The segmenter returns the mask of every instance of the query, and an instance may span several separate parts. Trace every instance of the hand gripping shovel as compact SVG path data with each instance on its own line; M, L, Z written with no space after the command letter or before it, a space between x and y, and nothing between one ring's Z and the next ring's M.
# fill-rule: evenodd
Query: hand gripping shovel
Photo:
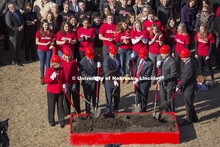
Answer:
M179 90L177 90L171 97L168 101L166 101L162 102L159 106L159 110L163 111L161 110L167 110L168 106L169 108L170 103L175 95L176 95Z
M141 108L141 105L137 103L136 96L136 86L134 83L134 87L135 99L135 104L132 104L132 112L140 112ZM135 74L134 63L134 59L132 59L133 73L133 79L135 82Z
M158 66L157 77L156 90L155 97L154 108L154 112L150 114L155 118L158 119L160 119L160 113L156 113L156 106L158 91L158 82L159 72L159 68Z
M99 81L97 81L96 94L96 103L95 104L93 116L96 118L98 118L100 116L101 112L101 110L98 106L99 100L98 93L99 85ZM98 66L97 77L99 77L99 71L100 73L99 69L100 71L100 66ZM99 64L101 63L96 63Z
M58 79L59 78L56 78L60 86L68 99L73 108L77 115L77 119L78 118L82 120L83 120L87 119L80 116L79 115L77 111L71 101L69 97L64 89L62 85Z

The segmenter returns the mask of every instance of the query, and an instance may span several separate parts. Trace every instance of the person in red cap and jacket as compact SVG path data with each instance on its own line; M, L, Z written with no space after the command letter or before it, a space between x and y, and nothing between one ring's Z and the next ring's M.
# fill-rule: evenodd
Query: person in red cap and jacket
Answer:
M80 91L80 85L78 79L77 80L78 74L78 67L77 63L73 58L72 52L70 48L66 48L63 50L63 54L61 64L64 70L64 72L67 84L67 93L71 101L71 96L72 94L73 103L75 108L78 113L80 113L80 100L79 95L75 92L75 88L78 91ZM65 116L71 112L70 105L70 103L67 97L65 96L64 100L64 104L67 104L65 105L64 106Z
M102 68L101 67L100 57L96 54L95 54L94 50L90 47L88 47L87 49L86 47L85 54L86 56L82 58L82 59L79 64L81 75L84 78L82 82L84 93L85 99L86 99L90 102L92 97L92 102L93 106L95 106L96 94L97 91L96 90L98 81L100 81L100 77L97 77L97 74L98 68ZM86 113L90 113L90 103L89 105L86 101L85 106L86 104Z
M105 85L106 101L106 113L117 113L119 108L120 96L120 87L119 83L117 79L108 79L110 75L109 73L113 72L114 73L113 75L117 78L122 75L120 71L121 67L120 56L121 55L117 54L118 50L116 46L114 45L110 45L108 51L109 51L109 55L107 55L104 59L103 64L103 68L105 80L104 87ZM114 94L114 105L112 110L112 108L112 94ZM112 81L114 82L111 82Z
M57 55L56 55L52 57L52 67L51 67L46 70L45 77L45 81L44 79L45 84L49 84L47 86L47 93L48 111L48 116L49 122L51 126L55 126L54 116L55 110L55 105L57 102L58 120L62 129L64 126L64 118L63 99L63 88L66 90L66 81L64 71L62 66L61 68L61 60L59 56ZM60 85L61 82L62 85ZM64 88L60 87L63 86L63 87Z
M159 59L159 61L157 61L157 68L160 68L160 76L158 80L158 83L160 87L160 98L161 102L169 100L171 97L175 92L177 81L178 72L177 71L177 63L175 59L170 54L171 50L169 46L167 45L163 45L160 49L159 51L161 55L162 59L162 63ZM174 99L172 99L170 107L169 106L167 111L170 112L174 112L175 110L174 103Z
M197 122L198 120L194 105L194 99L195 93L197 86L197 78L196 73L197 69L196 68L196 64L191 58L191 52L187 49L183 49L179 55L182 60L184 64L184 66L182 72L182 79L181 83L178 84L177 87L176 91L179 91L182 87L184 91L184 99L186 107L187 117L180 125L185 126L183 125L188 125L194 122Z
M148 97L149 89L151 85L150 76L151 78L153 68L153 64L152 60L148 57L148 53L147 48L141 48L139 51L138 55L139 57L137 60L135 68L135 75L136 77L134 82L132 83L136 85L136 100L138 104L141 104L141 108L140 112L146 112L147 107Z

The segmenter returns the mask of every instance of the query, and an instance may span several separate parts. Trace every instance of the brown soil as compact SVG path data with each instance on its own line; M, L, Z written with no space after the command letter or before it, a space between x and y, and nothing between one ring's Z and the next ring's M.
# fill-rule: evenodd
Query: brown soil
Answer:
M176 131L175 126L175 122L172 115L168 114L162 114L161 118L158 120L148 114L104 114L106 115L102 115L98 118L94 118L90 115L86 120L81 120L75 117L73 120L73 133L103 133L122 132L174 132Z

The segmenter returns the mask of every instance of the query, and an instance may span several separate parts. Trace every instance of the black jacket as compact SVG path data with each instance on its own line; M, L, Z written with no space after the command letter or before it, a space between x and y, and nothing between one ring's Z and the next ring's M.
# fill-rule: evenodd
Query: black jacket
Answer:
M215 18L214 19L214 14L211 13L208 19L208 22L206 23L208 27L208 31L211 32L212 30L213 23ZM200 19L201 17L201 13L200 13L196 15L196 19L195 28L196 32L198 32L200 28L200 26L202 23Z

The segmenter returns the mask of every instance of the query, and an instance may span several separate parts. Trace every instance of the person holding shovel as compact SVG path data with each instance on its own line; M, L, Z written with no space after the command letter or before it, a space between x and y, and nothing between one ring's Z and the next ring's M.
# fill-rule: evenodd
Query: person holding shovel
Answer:
M57 55L56 55L52 57L52 67L51 67L46 70L45 77L45 81L44 79L45 84L49 84L47 86L47 93L48 111L48 115L49 123L51 126L55 126L54 116L55 110L55 105L57 102L58 120L62 129L64 126L64 118L63 99L63 93L62 89L64 88L65 89L67 88L65 82L66 84L66 81L64 71L62 66L61 68L61 60L59 56ZM63 88L59 85L59 81L63 86Z
M121 75L120 69L121 69L120 55L116 53L119 51L115 45L110 45L108 51L109 51L109 55L107 55L104 59L103 64L103 68L105 80L104 87L105 85L106 101L106 113L117 113L118 111L120 99L120 85L118 81L119 81L118 79ZM112 98L114 95L114 105L112 109Z
M80 84L77 78L78 76L78 66L77 62L73 59L72 50L70 48L66 48L63 50L63 54L61 64L64 70L64 72L67 84L67 92L69 96L70 100L71 98L71 94L73 100L74 106L77 112L79 113L81 112L80 107L80 100L79 95L75 92L75 88L78 91L80 91ZM70 105L70 103L67 97L65 95L64 102L64 108L65 116L71 112Z
M178 72L177 71L177 63L175 59L170 54L171 50L169 46L167 45L163 45L160 49L159 51L161 55L162 59L162 63L161 61L157 61L157 67L159 68L161 72L160 76L158 80L158 83L160 87L160 98L161 102L169 100L169 99L175 92L177 81ZM174 99L172 99L170 103L170 107L165 111L169 112L174 112L175 110L174 103Z
M182 72L182 79L181 83L178 84L177 87L176 91L179 91L182 87L184 91L184 99L186 107L187 118L179 125L183 126L188 125L199 120L198 119L194 106L194 99L196 87L197 87L196 64L191 58L191 52L187 49L183 49L179 55L182 60L184 64L184 66Z
M100 81L101 78L97 76L98 68L102 68L101 67L100 57L96 54L92 48L88 47L87 49L86 47L85 54L86 56L82 58L82 59L79 64L81 74L84 78L82 82L84 93L85 99L90 102L92 97L92 105L95 106L96 102L97 91L97 87L99 88L99 86L97 86L98 81ZM86 102L85 104L86 106L86 113L90 113L90 104Z
M135 68L135 72L136 77L134 82L132 83L136 85L136 98L138 105L139 103L141 104L141 108L140 112L146 112L147 107L148 95L149 89L151 85L151 82L149 78L151 77L153 68L153 64L152 60L148 57L148 53L147 48L141 48L139 51L138 55L139 57L137 60Z

